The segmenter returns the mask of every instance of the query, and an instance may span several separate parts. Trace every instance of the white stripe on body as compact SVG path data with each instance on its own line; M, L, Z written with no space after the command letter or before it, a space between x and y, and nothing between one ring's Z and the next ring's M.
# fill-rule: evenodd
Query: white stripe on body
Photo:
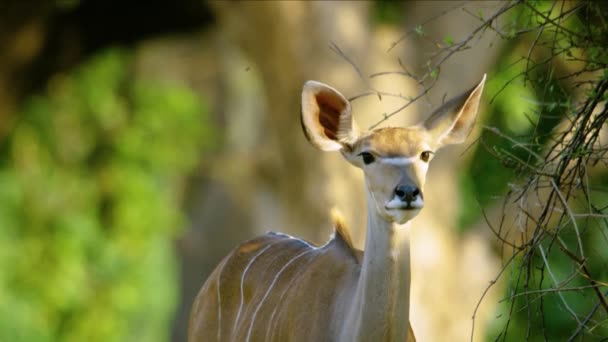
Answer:
M233 327L233 331L232 333L234 336L244 303L244 290L243 286L245 277L250 267L257 258L276 243L276 242L272 244L270 244L261 250L252 258L244 269L242 275L241 274L240 287L240 303L236 318Z
M221 267L218 274L216 286L217 290L218 310L218 327L217 338L218 342L221 341L221 327L222 319L221 298L221 291L220 287L221 283L221 276L224 269L225 265L230 257L226 257L222 263Z
M281 303L286 293L288 292L296 278L298 278L298 274L291 279L291 280L286 287L286 288L279 298L278 303L273 310L273 311L268 321L268 326L264 340L267 341L268 339L269 333L274 325L273 319L276 313L280 303ZM304 267L303 267L301 272L304 272L306 268Z
M325 245L321 246L318 247L311 244L305 240L298 238L295 237L285 233L279 232L269 232L272 234L279 236L285 237L292 240L296 240L300 242L313 249L319 249L325 247L331 240L328 241Z
M246 342L249 342L254 323L255 323L256 316L261 307L280 276L285 269L291 264L298 259L308 253L315 251L317 249L310 249L299 254L288 262L282 267L274 278L265 294L255 310L247 333Z

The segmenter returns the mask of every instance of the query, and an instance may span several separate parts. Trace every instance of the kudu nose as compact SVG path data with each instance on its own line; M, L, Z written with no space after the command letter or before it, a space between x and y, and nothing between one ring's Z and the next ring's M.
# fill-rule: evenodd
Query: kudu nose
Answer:
M395 188L395 195L404 202L409 203L410 203L416 200L416 198L420 195L422 198L420 191L417 187L410 185L400 185Z

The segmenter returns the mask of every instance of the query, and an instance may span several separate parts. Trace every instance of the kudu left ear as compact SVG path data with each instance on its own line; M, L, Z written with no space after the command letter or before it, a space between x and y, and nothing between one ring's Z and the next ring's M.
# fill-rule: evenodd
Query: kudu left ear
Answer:
M452 99L444 104L439 108L427 119L422 124L431 134L439 145L459 144L464 142L470 133L476 120L480 101L486 78L485 73L480 83L468 91Z

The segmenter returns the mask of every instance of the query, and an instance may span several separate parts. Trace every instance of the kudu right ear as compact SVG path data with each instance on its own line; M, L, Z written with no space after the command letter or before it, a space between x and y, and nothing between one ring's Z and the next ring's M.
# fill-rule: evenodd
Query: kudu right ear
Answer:
M438 146L463 143L471 131L475 122L480 104L481 97L486 79L486 74L476 86L469 90L445 103L428 118L424 121L423 125L427 130L435 139Z
M301 103L301 123L305 134L308 140L315 146L324 151L336 151L341 149L346 146L350 146L358 138L358 132L354 121L351 114L351 107L349 102L343 95L333 88L320 82L312 81L307 81L303 87Z

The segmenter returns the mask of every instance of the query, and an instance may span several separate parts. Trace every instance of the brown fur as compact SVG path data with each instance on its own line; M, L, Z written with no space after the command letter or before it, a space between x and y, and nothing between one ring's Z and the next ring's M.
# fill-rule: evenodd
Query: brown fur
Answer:
M415 126L406 128L396 127L388 127L375 130L360 138L354 149L361 151L370 149L378 155L384 157L412 156L424 150L420 145L414 142L430 141L428 134L424 129Z
M189 324L189 341L246 341L249 333L249 341L333 341L342 322L332 314L340 308L335 306L339 298L353 296L354 287L347 285L354 281L359 274L361 266L356 255L361 256L362 252L354 249L347 229L342 219L335 215L334 220L336 235L323 247L314 246L305 241L279 233L270 233L246 242L234 249L218 266L204 284L194 303ZM240 316L238 312L241 305L241 278L243 282L243 300ZM412 332L408 341L415 341ZM246 267L248 272L242 277Z

